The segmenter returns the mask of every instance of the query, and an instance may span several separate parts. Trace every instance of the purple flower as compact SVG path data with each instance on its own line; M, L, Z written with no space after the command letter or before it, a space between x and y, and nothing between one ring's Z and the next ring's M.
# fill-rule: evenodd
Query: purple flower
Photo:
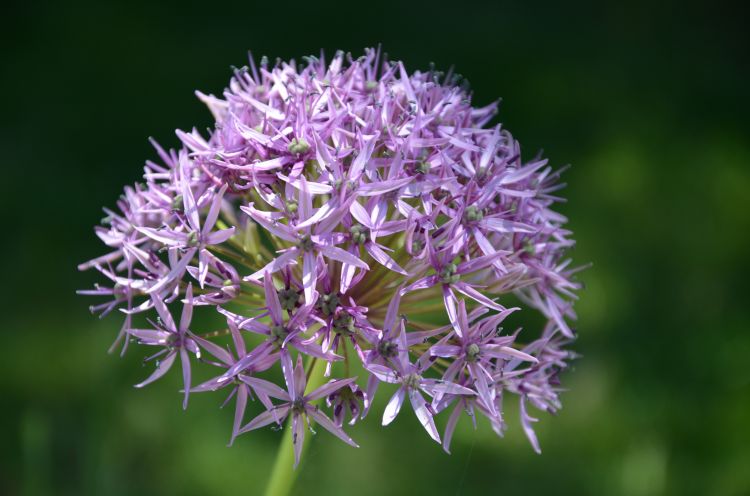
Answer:
M193 307L193 301L192 286L188 286L179 326L176 325L172 316L164 304L160 299L153 297L154 305L158 313L159 321L154 324L155 329L129 329L128 333L139 340L140 344L155 346L164 346L163 350L148 359L157 359L157 369L145 380L134 387L141 388L157 380L169 371L178 355L179 355L182 366L184 385L184 392L183 409L187 408L191 377L191 371L189 353L193 353L199 358L200 351L196 342L188 328L192 319Z
M432 70L409 73L402 62L390 63L381 51L369 49L359 58L339 52L329 61L311 56L302 63L264 61L236 71L222 97L197 93L216 120L209 132L177 131L180 147L167 150L152 140L158 160L146 162L142 182L128 187L94 232L105 246L104 254L80 265L79 270L95 269L105 281L79 293L101 299L90 310L100 316L123 313L125 319L115 344L132 353L129 341L158 348L156 369L140 388L167 374L179 356L183 373L184 407L190 392L219 392L236 403L230 445L239 434L289 418L298 464L306 423L316 422L349 444L354 444L340 427L366 417L383 382L397 386L383 414L384 426L396 419L406 398L429 436L440 443L435 417L450 409L442 442L447 452L461 416L484 417L499 436L506 431L503 409L516 397L522 427L535 451L539 451L533 410L554 413L561 409L561 373L576 355L567 349L574 338L575 303L580 285L567 251L575 244L565 217L558 213L560 174L539 158L523 163L519 144L505 128L490 125L498 105L475 107L455 76ZM509 314L538 311L546 322L541 329L503 331ZM303 363L332 382L306 395ZM191 387L191 365L213 368L212 377ZM265 410L243 427L246 409L255 398ZM193 309L205 315L201 329L190 329ZM182 306L180 325L176 326L167 306ZM286 390L272 382L283 374ZM363 369L359 384L349 373Z
M397 352L390 362L394 369L382 365L371 364L366 369L382 381L394 384L399 384L399 388L391 398L384 412L382 422L384 426L390 424L396 417L400 411L405 397L408 396L413 409L420 422L431 437L439 444L440 440L433 418L434 411L422 396L423 392L431 396L444 393L457 394L475 394L472 390L460 385L447 381L435 379L424 378L423 374L427 367L427 360L418 360L416 364L412 364L408 357L409 349L407 342L405 327L402 321L398 344Z
M234 369L238 371L232 375L232 380L228 380L226 375L222 374L192 388L190 392L200 392L215 391L222 388L231 387L231 391L224 403L226 404L236 394L236 407L232 434L229 445L233 443L239 433L247 402L251 394L251 389L258 381L252 374L264 371L273 366L279 360L279 352L273 352L269 348L257 349L252 354L247 354L245 343L232 319L227 319L227 323L231 333L236 355L212 342L196 336L193 339L206 351L219 360L215 365L228 369ZM271 400L261 387L255 393L267 408L272 408ZM242 361L241 365L237 365Z
M307 382L301 357L298 357L296 368L292 369L292 360L287 353L282 355L282 366L287 387L287 392L271 383L267 383L267 393L271 396L279 399L284 402L260 414L240 430L240 433L249 431L274 423L280 424L288 415L292 414L293 441L295 453L295 468L298 464L304 439L305 421L310 428L310 417L325 429L346 443L354 447L359 447L345 432L315 406L311 402L323 398L344 387L348 386L354 382L356 378L334 380L307 394L304 393Z
M447 381L454 381L459 373L466 372L470 376L476 390L491 415L498 416L494 406L494 388L492 387L494 366L493 361L513 359L537 363L537 359L530 355L510 346L514 340L514 336L499 337L496 330L500 322L517 308L509 309L481 320L470 326L465 306L465 301L460 300L457 320L460 331L455 337L450 334L431 347L430 354L435 357L452 358L452 362L443 375L443 379Z
M354 382L345 387L340 389L330 394L326 399L326 404L333 409L333 419L335 424L340 427L342 426L346 416L347 410L350 417L349 425L354 425L360 417L362 410L361 406L364 402L364 394Z
M136 229L152 239L161 243L166 247L184 251L182 258L175 268L156 285L148 291L153 292L157 291L170 282L182 276L188 262L198 253L199 266L197 279L202 288L208 273L210 254L206 247L210 245L218 245L229 239L234 234L234 228L225 229L212 232L214 226L218 218L222 197L228 185L222 186L221 190L213 196L209 209L202 226L200 219L198 208L189 180L185 175L189 173L185 165L179 169L183 172L179 182L184 210L183 214L186 220L176 229L167 227L160 229L156 229L148 227L136 227ZM186 155L182 153L180 163L184 163Z

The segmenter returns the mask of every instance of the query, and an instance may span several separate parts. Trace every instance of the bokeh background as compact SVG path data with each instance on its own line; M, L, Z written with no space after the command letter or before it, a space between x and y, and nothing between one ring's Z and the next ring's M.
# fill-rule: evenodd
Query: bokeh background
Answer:
M574 165L566 174L568 203L563 207L578 240L573 259L594 264L584 275L576 349L584 356L564 377L564 408L557 417L544 416L537 425L544 454L534 455L512 413L507 437L499 440L484 423L475 432L464 419L449 457L427 437L409 413L384 430L374 416L352 430L362 449L354 450L326 435L316 436L301 467L295 494L357 495L405 494L750 495L750 140L746 17L729 3L638 2L412 3L390 1L291 4L287 2L104 2L92 1L6 3L0 49L0 114L2 311L0 315L0 495L154 495L257 494L262 490L281 435L270 430L244 436L227 449L232 411L219 410L220 397L194 395L189 411L182 412L176 377L140 391L131 386L147 374L137 353L122 358L105 353L120 324L117 317L99 321L88 313L89 300L74 293L97 280L93 273L77 274L75 265L102 252L91 228L125 185L138 180L144 159L154 157L147 136L175 146L174 128L208 127L211 116L193 96L193 89L220 94L230 76L230 65L245 65L247 50L283 59L339 48L356 53L379 42L410 69L454 66L472 82L475 104L504 99L499 119L520 140L528 159L542 148L554 165Z

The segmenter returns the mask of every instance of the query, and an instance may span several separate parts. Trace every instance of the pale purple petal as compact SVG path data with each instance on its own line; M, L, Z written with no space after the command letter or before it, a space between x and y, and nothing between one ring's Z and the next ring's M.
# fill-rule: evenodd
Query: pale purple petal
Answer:
M277 257L260 270L245 278L245 280L252 281L260 280L265 273L274 273L291 264L295 264L300 252L297 248L292 248Z
M229 184L224 184L218 192L214 196L208 213L204 221L202 232L205 236L211 231L218 218L221 206L223 195Z
M461 352L461 347L454 345L435 345L430 348L429 352L433 356L445 357L447 358L460 356Z
M282 310L278 294L274 285L272 276L268 272L264 274L264 286L265 300L273 323L278 326L283 325L283 317Z
M396 392L391 398L385 408L382 420L382 425L386 426L390 424L397 416L403 404L406 392L404 387L400 387Z
M305 252L303 256L303 285L306 304L311 305L315 299L315 286L317 279L317 268L316 257L313 252Z
M264 412L260 414L239 430L239 434L240 434L266 426L274 422L280 424L285 419L288 414L290 409L290 405L280 405L272 410Z
M446 452L450 454L450 445L455 428L460 417L460 415L463 410L461 403L459 400L456 405L452 411L447 423L446 426L443 438L443 448Z
M173 364L175 360L176 356L176 352L172 351L165 358L158 363L155 371L145 380L140 383L135 385L136 388L141 388L155 381L165 375L169 370Z
M375 243L370 241L365 244L365 248L372 257L382 265L391 270L405 275L409 274L402 268L386 253Z
M235 413L232 434L230 439L229 446L233 444L234 440L239 433L247 402L248 394L248 390L246 385L240 384L237 389Z
M327 383L305 396L306 401L313 401L325 397L341 388L353 383L357 378L350 378L348 379L344 379L334 380Z
M343 429L337 426L326 416L316 408L307 407L306 409L307 413L313 417L317 423L329 432L351 446L356 448L360 447L343 431Z
M411 389L409 391L409 398L417 418L433 440L441 444L441 440L432 416L428 409L426 401L424 399L418 391Z
M393 383L398 383L399 379L396 373L391 369L385 366L377 364L366 364L366 369L380 380L384 382Z
M532 421L536 423L537 419L530 417L527 412L526 405L526 399L522 396L519 400L520 406L520 415L522 427L535 452L541 454L540 446L536 435L531 425Z
M299 464L303 443L304 443L305 431L304 421L300 415L294 414L292 420L292 440L295 458L294 468L296 468Z
M191 370L188 352L183 346L180 350L180 358L182 366L183 377L184 383L184 390L183 409L187 409L191 380Z
M295 390L296 392L294 367L292 359L290 354L287 349L282 349L280 357L281 364L284 377L286 384L290 397L293 397Z
M346 263L369 271L369 266L358 258L343 249L332 246L319 245L320 252L325 256L329 258L344 263Z

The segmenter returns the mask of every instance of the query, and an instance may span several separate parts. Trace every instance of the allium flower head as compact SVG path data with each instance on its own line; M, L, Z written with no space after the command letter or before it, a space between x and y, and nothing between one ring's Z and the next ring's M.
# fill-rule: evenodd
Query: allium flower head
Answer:
M520 147L508 131L490 124L498 105L472 106L472 96L456 76L433 71L408 73L403 63L388 60L373 48L357 59L339 52L327 63L323 57L270 65L266 59L236 71L222 97L197 93L217 121L209 133L177 131L181 148L167 151L154 143L160 162L147 161L142 182L129 188L95 231L109 251L79 267L103 273L108 285L81 292L108 299L91 310L104 315L117 308L124 315L123 352L129 341L158 348L155 371L138 387L157 381L179 357L183 373L185 407L192 392L224 391L236 403L232 437L289 418L298 462L306 428L316 424L352 446L357 446L342 427L368 415L378 390L390 395L381 418L384 426L395 420L406 402L428 435L448 450L459 417L483 415L499 435L506 430L503 412L512 396L518 397L522 427L535 450L540 451L528 407L555 413L560 408L558 375L574 355L564 348L574 337L572 304L579 286L564 252L574 244L564 216L553 210L561 184L545 159L522 160ZM521 311L540 311L547 323L542 329L507 331L501 326L508 317ZM224 324L203 330L190 322L194 311L214 316ZM214 376L193 386L190 368L198 363ZM450 409L442 437L435 418L445 409ZM322 362L325 377L309 377L314 362ZM168 306L182 315L178 326Z

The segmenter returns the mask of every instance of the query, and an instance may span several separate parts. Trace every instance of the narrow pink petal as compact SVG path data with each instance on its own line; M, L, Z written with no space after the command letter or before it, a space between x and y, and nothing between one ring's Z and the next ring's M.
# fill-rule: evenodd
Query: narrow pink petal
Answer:
M356 267L347 263L343 263L341 269L341 274L340 281L341 293L346 294L351 285L357 271Z
M508 346L503 346L485 345L481 348L483 353L496 358L506 359L510 357L534 363L538 363L538 359L524 352Z
M523 429L531 445L536 453L541 454L541 451L538 439L531 425L532 422L536 422L538 420L529 416L526 407L526 401L525 397L520 397L520 416Z
M248 391L247 385L241 384L238 387L237 392L235 412L232 434L230 439L229 446L233 444L234 440L239 433L247 403Z
M304 252L303 259L303 270L302 279L306 304L311 305L315 299L315 286L317 282L317 266L315 253L311 252Z
M447 357L455 357L459 356L461 352L461 348L459 346L451 345L436 345L431 347L429 351L432 356Z
M184 392L183 409L187 409L191 380L191 370L189 358L189 355L186 349L183 346L180 350L180 358L182 366L184 386Z
M400 291L402 296L407 293L413 291L421 289L426 289L431 287L437 284L439 280L437 275L432 275L421 278Z
M500 233L534 233L537 229L531 226L518 222L508 220L497 217L486 217L479 222L479 225L487 229Z
M383 426L389 425L397 416L403 404L405 396L405 389L401 386L391 398L388 403L384 411L382 422Z
M256 222L273 234L287 241L293 242L297 241L296 236L291 233L288 227L278 222L278 214L275 216L270 212L261 211L254 208L253 203L248 204L250 205L240 207L240 209L252 218Z
M450 454L450 445L454 431L463 409L462 406L462 402L458 401L451 414L447 422L443 438L443 448L446 452Z
M199 253L198 278L199 285L202 289L204 287L206 278L207 278L209 269L209 261L207 255L208 252L204 249L200 249Z
M260 414L239 430L238 434L240 434L266 426L274 422L280 424L286 417L290 409L290 405L282 405L270 410L268 410Z
M220 212L223 195L228 186L226 182L214 196L208 213L205 218L202 230L203 235L207 235L212 230Z
M192 335L191 338L202 348L225 364L230 365L234 362L234 360L230 352L213 342L196 335Z
M490 389L487 376L486 371L475 363L471 363L469 367L472 376L474 380L474 386L476 389L478 395L492 416L496 416L497 412L495 408L494 395Z
M298 263L296 260L301 252L296 248L292 248L277 257L257 272L245 277L244 280L251 281L257 281L266 273L274 273L289 265Z
M459 324L456 306L456 298L449 286L444 284L442 287L442 291L444 299L444 302L449 319L456 333L459 337L463 337L463 332Z
M490 308L500 311L507 310L503 306L488 298L480 293L471 286L463 282L459 282L452 285L455 289L467 296L484 305Z
M291 227L297 231L309 227L317 223L328 216L332 212L336 209L335 204L331 202L327 202L315 211L315 213L310 216L305 220Z
M176 326L171 314L162 300L162 299L155 295L152 295L152 300L155 308L160 318L166 329L170 331L177 332Z
M409 398L415 413L420 422L432 439L441 444L441 440L432 416L427 407L426 401L417 390L409 389Z
M166 331L147 329L131 329L127 329L127 333L145 344L153 345L166 344L169 338L172 334Z
M349 170L349 177L353 179L357 178L364 168L366 164L370 159L373 151L377 136L376 134L363 139L363 146L358 146L359 153L352 163Z
M147 379L140 383L135 385L136 388L141 388L155 381L165 375L169 370L174 362L177 354L173 351L168 354L164 359L159 362L156 369Z
M278 326L283 324L283 317L282 310L278 294L274 285L272 275L268 272L266 272L263 277L264 281L264 288L266 304L270 314L273 324Z
M369 215L363 206L359 202L355 201L351 203L349 208L350 212L355 219L361 224L366 227L372 229L372 224Z
M312 196L309 191L307 186L307 182L304 176L300 175L297 181L300 185L298 198L299 214L300 219L304 220L309 218L312 214Z
M183 303L183 308L180 323L179 331L184 333L188 328L192 319L193 307L193 295L192 284L188 284L188 287L186 291L185 300Z
M298 355L297 359L297 363L293 373L294 375L294 386L295 400L303 397L306 386L306 377L302 359L301 355Z
M235 231L234 226L229 228L212 232L207 234L204 239L206 245L218 245L223 243L229 239L234 235Z
M181 247L187 243L187 234L181 232L173 231L166 229L158 229L146 227L134 226L136 230L152 239L168 246Z
M309 415L312 416L317 423L329 432L348 444L353 447L359 447L359 445L352 440L343 430L343 429L335 425L329 418L316 408L308 407L306 410Z
M452 382L438 379L422 379L422 387L430 394L438 393L443 394L468 395L472 396L477 393L473 390Z
M333 380L322 386L310 393L305 396L306 401L313 401L327 396L333 392L355 382L356 378L350 378L348 379Z
M189 184L189 178L183 177L181 182L182 184L182 191L181 191L183 199L184 212L187 217L190 227L195 231L200 231L200 225L198 209L192 190ZM183 170L182 168L183 174L186 172L184 167Z
M369 240L365 245L365 248L370 255L379 263L392 271L400 273L407 276L409 274L402 268L386 253L381 249L379 245Z
M292 359L288 349L282 349L280 357L280 360L284 377L289 394L293 399L293 395L296 390L295 384L295 380L294 367Z
M358 196L375 196L383 194L405 186L413 180L413 176L401 179L382 181L370 183L362 184L358 187L357 192Z
M380 380L385 382L392 383L398 383L399 381L398 377L395 372L391 369L385 366L377 364L366 364L366 369Z
M160 281L146 290L146 293L151 294L153 296L184 273L188 263L191 261L197 250L196 248L191 248L185 252L183 257L171 270L167 275L162 277Z
M269 396L286 401L291 401L291 398L288 393L275 384L273 383L256 377L241 375L240 377L244 383L248 385L257 392L261 392L268 396Z
M398 313L402 294L401 291L404 288L402 287L396 290L389 304L384 321L384 331L387 336L390 332L390 331L394 330L395 324L398 317Z
M305 430L304 421L299 414L294 414L292 421L292 440L295 458L294 468L296 469L299 464L305 435Z
M465 302L462 298L459 302L458 313L457 315L458 319L458 324L462 331L461 335L466 337L470 333L468 317L467 315Z
M368 270L369 270L369 266L358 258L343 249L332 246L323 245L319 245L319 249L322 254L327 257L334 260Z

